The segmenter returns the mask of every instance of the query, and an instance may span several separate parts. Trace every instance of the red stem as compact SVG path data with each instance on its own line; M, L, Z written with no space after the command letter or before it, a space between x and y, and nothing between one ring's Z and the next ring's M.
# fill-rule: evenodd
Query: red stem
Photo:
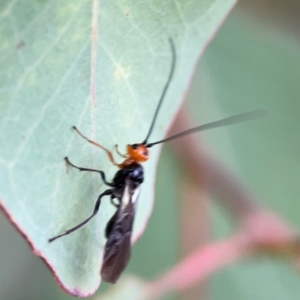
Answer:
M219 194L218 200L233 214L233 219L239 218L243 227L239 234L234 235L227 239L220 242L212 243L198 249L165 274L159 277L154 281L148 284L147 291L150 299L159 298L166 293L172 291L181 291L208 277L211 273L248 255L259 250L263 250L267 253L272 253L273 249L282 255L295 241L295 237L294 230L273 213L259 206L253 195L247 191L245 187L219 162L206 152L203 146L198 143L199 137L187 136L179 141L175 141L175 147L172 147L187 170L189 175L194 184L216 192ZM185 117L185 112L181 112L178 117L172 129L172 133L180 132L184 128L189 128L193 126L188 121L190 118ZM291 254L295 255L296 247Z
M150 299L160 298L169 291L179 291L188 288L200 280L207 278L214 271L234 262L250 253L252 248L252 244L251 239L247 238L242 234L237 234L228 239L215 243L209 244L201 248L183 260L176 266L172 269L152 282L148 284L148 294Z

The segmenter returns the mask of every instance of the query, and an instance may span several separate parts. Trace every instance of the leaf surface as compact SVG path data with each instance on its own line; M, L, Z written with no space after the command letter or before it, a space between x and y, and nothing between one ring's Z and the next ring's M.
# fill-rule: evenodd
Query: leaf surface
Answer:
M144 139L169 72L171 61L171 52L168 42L169 37L173 38L177 54L177 62L174 76L159 115L150 142L162 138L165 134L186 93L197 61L204 48L234 3L234 0L143 1L43 1L1 1L0 24L0 137L0 204L7 215L29 242L34 253L42 258L50 268L61 287L70 294L84 297L93 294L100 284L100 270L105 242L104 228L114 210L109 201L103 200L98 215L82 229L49 245L48 239L76 225L90 215L97 197L105 188L97 174L83 173L71 168L67 174L63 157L68 156L73 163L79 166L104 170L109 181L117 170L109 161L104 152L92 146L70 129L75 124L85 135L112 150L116 143L123 153L126 144L140 142ZM142 187L134 228L133 241L142 234L152 210L155 172L160 146L151 149L151 160L145 164L146 180Z

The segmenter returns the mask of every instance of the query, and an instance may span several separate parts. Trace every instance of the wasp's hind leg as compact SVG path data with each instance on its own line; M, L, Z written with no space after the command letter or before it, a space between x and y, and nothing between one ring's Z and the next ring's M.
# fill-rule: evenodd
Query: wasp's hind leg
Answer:
M119 208L120 204L120 200L119 199L114 197L112 193L110 201L112 205L116 207L117 208ZM116 198L117 202L114 201Z
M56 236L48 240L50 242L52 242L57 239L64 236L69 234L75 231L83 226L87 223L97 214L101 203L101 199L103 196L112 195L114 190L113 189L109 189L100 194L95 204L94 209L92 215L82 222L74 227L68 230L64 233Z

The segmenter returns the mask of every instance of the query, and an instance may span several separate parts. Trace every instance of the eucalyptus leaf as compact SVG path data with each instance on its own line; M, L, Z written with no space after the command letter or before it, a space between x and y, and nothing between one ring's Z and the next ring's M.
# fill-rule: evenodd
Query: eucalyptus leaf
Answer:
M93 294L101 283L100 272L105 241L104 227L115 210L109 202L103 199L98 215L83 228L49 245L48 239L76 225L90 215L97 197L105 188L98 174L84 173L70 168L67 174L63 157L68 156L71 162L79 166L104 170L109 180L118 169L110 163L105 152L89 144L71 129L74 124L88 137L111 149L117 144L123 153L127 143L141 142L145 137L170 69L171 55L168 38L173 38L177 54L177 63L174 76L158 117L150 142L163 138L186 93L197 62L204 48L235 2L231 0L143 1L35 1L0 0L0 83L0 204L12 222L26 238L35 254L41 257L48 265L61 287L70 294L83 297ZM136 215L133 236L134 241L142 234L152 210L155 172L160 146L151 149L149 162L145 163L146 180L143 184Z

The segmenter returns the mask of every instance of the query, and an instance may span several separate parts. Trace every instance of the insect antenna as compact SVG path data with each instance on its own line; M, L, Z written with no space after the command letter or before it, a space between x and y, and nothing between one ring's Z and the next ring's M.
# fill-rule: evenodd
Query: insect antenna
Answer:
M146 145L149 138L152 132L156 119L162 103L163 101L168 88L173 76L176 62L176 54L173 40L171 39L173 38L169 38L169 42L171 47L172 55L172 60L170 72L166 83L165 85L159 101L152 120L148 133L145 139L142 143L144 145Z
M226 118L213 122L201 125L184 131L156 142L146 144L146 147L149 148L155 145L173 140L187 135L201 131L222 127L238 123L247 121L252 120L266 116L266 111L263 109L259 110L257 110L245 113L240 114Z

